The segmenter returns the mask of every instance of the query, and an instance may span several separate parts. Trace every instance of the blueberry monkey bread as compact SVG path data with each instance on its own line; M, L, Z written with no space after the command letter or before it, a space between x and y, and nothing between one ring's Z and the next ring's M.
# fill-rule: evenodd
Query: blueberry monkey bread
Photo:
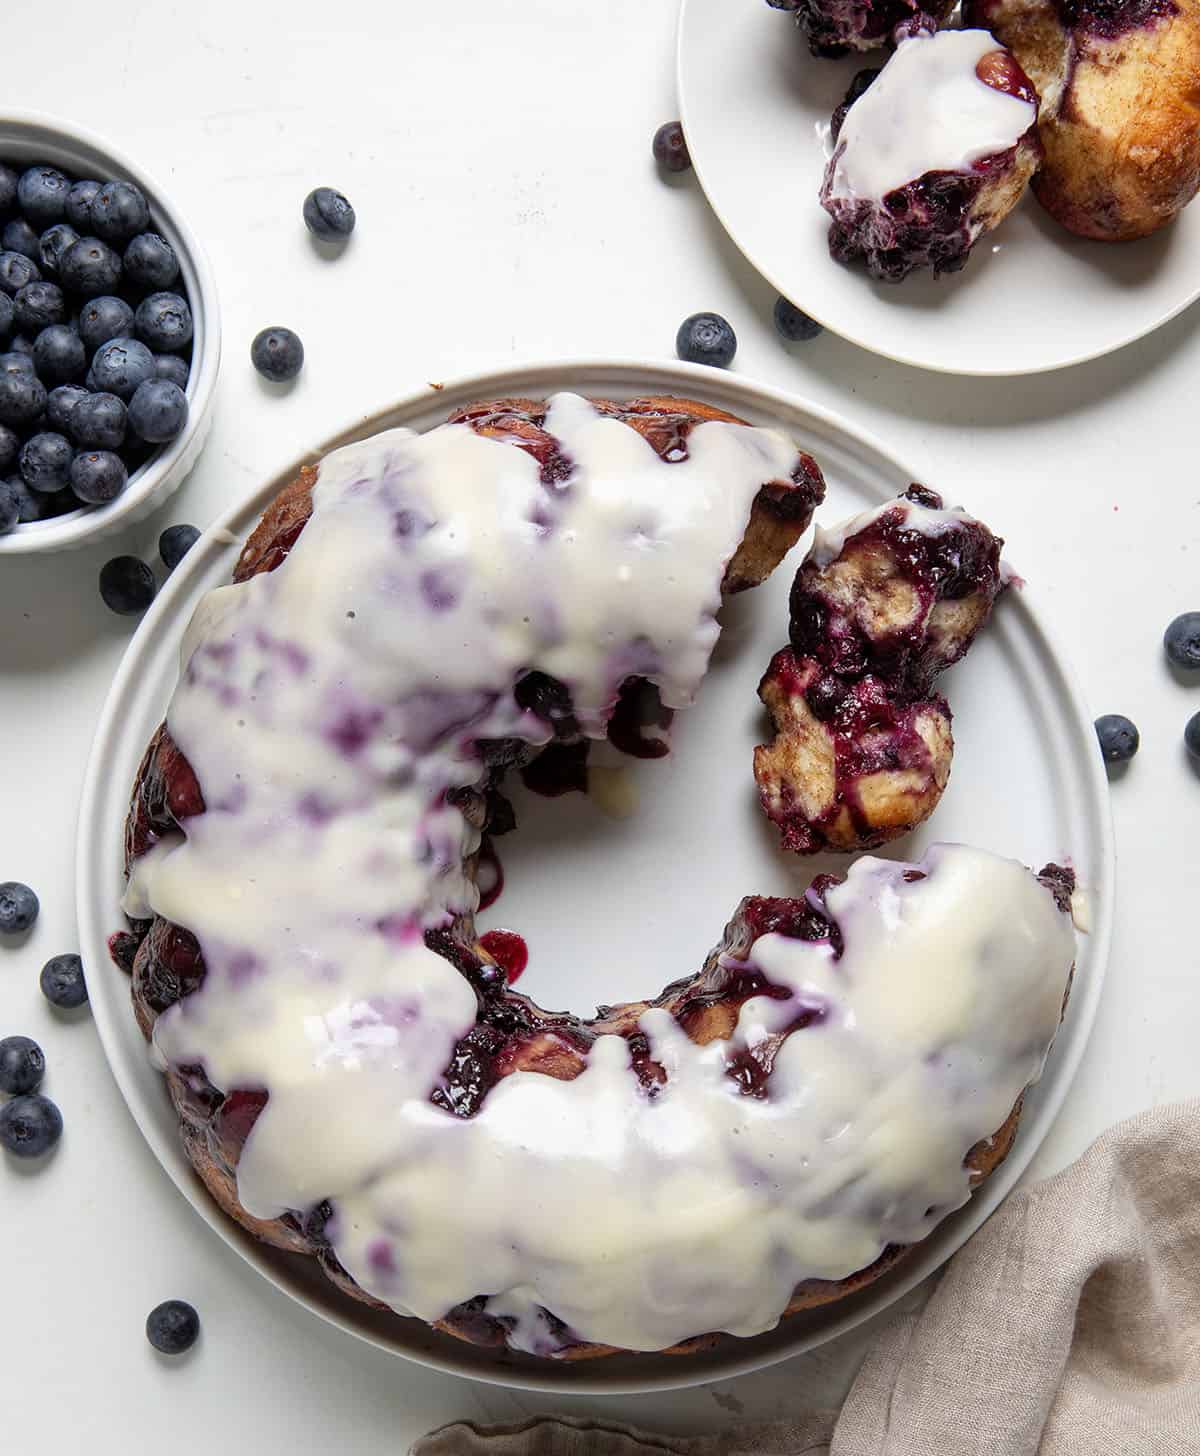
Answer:
M219 1206L261 1240L313 1257L347 1295L486 1346L566 1359L626 1350L694 1351L723 1331L746 1336L869 1283L926 1235L1009 1151L1022 1097L1054 1037L1071 971L1070 874L1050 866L1040 876L986 851L940 845L914 866L866 858L794 899L745 898L702 969L646 1001L601 1007L592 1019L546 1010L512 989L473 929L480 836L504 818L503 773L559 746L608 734L633 681L650 684L666 710L688 706L708 665L721 595L760 582L804 530L824 491L817 467L786 438L690 401L656 398L617 404L566 395L483 404L422 435L393 430L330 454L281 491L244 548L233 583L206 596L187 631L180 684L139 771L127 827L134 1010L164 1069L189 1158Z
M940 800L950 773L953 744L950 707L932 685L939 673L965 655L1005 584L1000 562L1001 542L983 524L960 511L945 511L940 496L915 484L897 501L849 520L832 532L820 531L796 577L790 597L790 645L775 655L758 689L775 731L771 742L755 749L754 769L764 810L779 829L784 847L801 853L875 848L910 831L927 818Z

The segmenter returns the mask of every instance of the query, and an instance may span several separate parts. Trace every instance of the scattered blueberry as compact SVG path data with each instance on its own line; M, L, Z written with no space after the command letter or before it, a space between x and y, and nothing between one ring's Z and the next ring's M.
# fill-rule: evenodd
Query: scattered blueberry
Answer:
M50 390L47 398L46 413L47 421L52 428L60 433L69 434L68 421L74 406L82 399L89 395L89 391L79 384L67 383Z
M140 439L153 444L162 444L176 438L184 428L188 417L188 402L183 390L169 381L152 377L138 386L129 404L128 413L128 425Z
M179 276L179 265L174 249L166 239L155 233L145 232L137 235L128 243L123 256L123 265L126 278L141 287L160 290L169 288Z
M98 392L107 392L129 402L139 385L155 378L154 356L144 344L135 339L111 339L96 350L87 379L88 387Z
M35 1092L42 1082L45 1070L45 1058L40 1046L30 1038L19 1034L0 1039L0 1091L12 1095L20 1095Z
M24 218L15 218L6 223L0 233L0 242L4 249L19 253L35 264L39 263L40 247L39 235Z
M34 373L32 360L28 359L28 372L7 371L0 368L0 423L12 426L29 425L42 414L46 403L46 390ZM24 359L29 357L14 351L0 359Z
M6 476L16 465L19 455L21 441L19 435L7 425L0 424L0 478Z
M76 403L71 410L68 424L70 437L78 447L85 449L118 449L124 441L126 426L126 409L123 401L110 393L90 393Z
M56 284L45 281L35 281L26 285L18 291L13 300L15 321L20 328L34 335L50 325L61 323L66 315L66 306L63 292Z
M180 1300L170 1300L159 1305L151 1311L146 1320L146 1336L151 1345L163 1354L178 1355L190 1349L195 1343L200 1331L199 1315L192 1305Z
M1164 633L1164 646L1169 660L1177 667L1188 670L1200 670L1200 611L1184 612L1171 622Z
M78 954L68 953L53 957L45 963L40 974L39 982L42 992L48 1001L61 1009L75 1009L88 1002L88 995L81 958Z
M9 533L22 521L21 500L16 481L0 479L0 536Z
M165 567L170 571L176 567L193 544L199 539L200 531L192 525L179 524L166 528L160 535L158 545L159 555Z
M158 354L154 356L155 373L157 378L166 380L176 385L182 390L186 389L190 373L189 363L178 355L166 354Z
M64 285L75 293L88 297L112 293L120 280L121 272L120 258L107 244L96 237L82 237L62 254L59 267L59 275Z
M69 223L78 230L89 232L94 231L91 218L92 203L101 189L101 184L98 180L85 179L74 182L69 190L66 202L66 216Z
M26 356L30 361L30 367L36 375L36 371L32 366L33 341L26 335L20 334L13 337L9 343L9 351L13 353Z
M13 301L7 293L0 292L0 340L5 337L12 331L14 320L14 312Z
M71 184L68 178L56 168L48 165L37 165L29 168L21 175L17 187L17 202L26 218L44 228L62 219L66 213L66 204Z
M18 174L12 167L0 162L0 214L8 213L15 205L17 184L19 179Z
M660 126L654 136L652 146L653 155L658 164L669 172L678 173L689 169L692 164L690 155L680 122L672 121Z
M1184 735L1184 741L1188 752L1195 760L1200 761L1200 711L1190 718L1185 726Z
M181 295L173 292L155 292L146 297L138 306L135 315L135 327L138 337L156 352L179 352L192 340L193 326L191 312L187 302Z
M111 295L102 295L91 299L81 309L79 317L79 331L86 348L93 352L110 340L123 337L132 337L134 324L134 309L122 299Z
M817 337L823 330L823 326L781 295L774 305L774 321L776 329L782 337L790 342L807 342Z
M308 194L303 203L303 216L305 224L314 235L326 241L338 241L346 238L353 232L356 222L355 210L343 193L329 187L318 187Z
M113 558L104 565L100 572L99 587L102 599L111 610L122 615L135 615L145 611L153 601L156 591L154 575L148 565L136 557L126 555Z
M36 373L44 383L54 385L77 379L84 373L87 363L87 351L79 334L69 325L58 323L42 329L34 341L32 356Z
M109 243L123 243L146 230L149 224L149 209L144 194L134 184L118 180L104 183L92 200L90 209L92 225L97 236Z
M20 252L6 249L0 252L0 290L12 296L27 284L39 280L41 276L39 268L31 259Z
M80 236L69 223L55 223L41 234L38 244L38 255L37 259L44 271L53 274L58 273L62 257L69 247L79 240Z
M125 464L117 454L109 451L81 451L74 458L69 469L69 484L75 496L85 504L96 505L108 503L121 494L127 484L128 474Z
M715 313L703 312L689 316L681 325L676 335L676 350L681 361L725 367L732 363L737 347L736 337L730 324L721 316Z
M1100 745L1102 756L1106 763L1113 764L1128 762L1138 751L1140 738L1137 728L1129 718L1118 714L1106 714L1095 720L1095 729Z
M12 349L0 355L0 377L18 376L24 378L36 376L32 358Z
M28 930L36 920L40 909L38 897L31 888L20 882L0 882L0 933L15 934Z
M19 459L20 475L29 488L40 493L50 493L69 485L69 471L74 451L69 441L62 434L46 431L31 436L22 447Z
M0 1146L17 1157L32 1158L44 1154L58 1142L63 1128L61 1113L55 1104L43 1095L35 1093L14 1098L0 1109Z
M255 369L265 378L276 383L289 381L297 376L303 366L304 352L302 342L292 330L279 326L263 329L252 342L251 357Z

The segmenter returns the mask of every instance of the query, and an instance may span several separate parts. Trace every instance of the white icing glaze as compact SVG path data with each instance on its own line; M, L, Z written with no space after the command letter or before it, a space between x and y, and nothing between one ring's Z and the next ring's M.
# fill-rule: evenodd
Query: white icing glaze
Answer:
M469 982L423 944L422 929L475 909L476 893L461 866L477 839L444 791L480 779L477 737L545 738L544 726L514 706L512 684L534 666L562 678L588 731L600 733L622 677L648 674L672 707L691 701L713 645L720 580L761 482L790 474L796 451L780 434L712 423L691 432L688 462L665 465L635 433L571 396L556 397L547 423L577 466L564 486L545 486L526 452L453 425L420 437L397 431L329 456L320 469L312 519L279 569L209 594L190 626L168 726L197 774L208 808L135 864L127 906L184 924L199 937L208 971L203 987L158 1018L154 1049L168 1063L200 1062L216 1086L270 1091L237 1166L240 1202L259 1217L333 1200L328 1233L341 1264L377 1298L432 1322L475 1295L513 1323L512 1343L550 1354L567 1339L543 1312L564 1320L574 1338L650 1350L711 1329L751 1335L775 1324L799 1279L842 1277L870 1263L887 1243L916 1240L969 1194L963 1155L1002 1123L1020 1090L1037 1075L1055 1029L1074 950L1070 922L1022 866L963 846L933 849L918 880L892 861L861 859L828 898L846 949L764 935L752 946L750 962L789 997L747 1000L731 1041L696 1047L663 1009L639 1020L668 1081L653 1098L634 1075L622 1037L599 1037L574 1082L518 1071L495 1084L475 1117L459 1120L428 1100L478 1007ZM817 1019L783 1041L762 1099L742 1094L728 1074L729 1057L788 1027L807 1008Z
M988 53L1004 48L985 30L961 30L903 39L872 86L850 107L841 130L833 164L830 197L875 200L930 171L966 171L983 158L1009 150L1035 121L1037 106L987 86L976 74L977 62Z
M830 528L815 527L813 541L807 559L822 569L841 555L847 540L865 530L885 516L894 516L903 529L929 536L935 536L958 525L979 525L976 519L960 508L935 509L901 497L849 517Z

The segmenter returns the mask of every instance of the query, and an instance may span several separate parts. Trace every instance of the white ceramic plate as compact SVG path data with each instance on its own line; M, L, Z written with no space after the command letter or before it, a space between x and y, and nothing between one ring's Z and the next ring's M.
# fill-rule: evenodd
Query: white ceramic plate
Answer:
M78 915L92 1005L112 1069L135 1118L166 1170L209 1225L271 1281L322 1316L378 1346L435 1367L515 1387L614 1392L671 1388L731 1376L815 1346L880 1310L949 1257L994 1208L1027 1164L1064 1098L1093 1021L1108 944L1113 860L1107 790L1090 720L1027 591L1009 593L969 658L947 676L958 744L952 778L931 830L893 847L896 855L918 854L932 838L972 840L1035 865L1069 856L1092 895L1094 930L1083 940L1070 1010L1041 1082L1029 1096L1014 1151L967 1208L945 1223L896 1275L833 1308L788 1320L780 1329L749 1341L727 1338L712 1352L689 1358L639 1355L560 1365L519 1356L494 1357L407 1320L379 1316L337 1294L308 1259L263 1248L220 1214L182 1156L173 1110L131 1015L128 980L106 957L106 937L121 926L122 830L130 788L144 747L162 716L176 679L180 636L201 593L228 579L242 540L274 493L303 463L295 461L207 532L172 575L132 641L100 720L82 800L78 844ZM674 754L633 768L641 804L633 817L614 821L577 795L555 801L516 799L522 828L501 843L507 887L482 923L517 926L528 938L532 960L521 986L547 1005L589 1011L598 1003L647 995L698 967L743 893L796 893L813 875L840 862L783 856L756 804L749 758L763 727L754 689L772 651L786 641L788 590L799 552L767 584L730 604L723 637L698 707L678 719ZM730 375L684 365L576 363L527 367L469 379L410 398L323 443L307 460L347 441L397 424L427 429L470 400L568 390L620 398L650 392L687 394L789 432L825 468L830 494L820 516L828 523L898 492L914 477L879 447L824 411ZM180 1239L197 1236L181 1219Z
M1018 375L1064 367L1108 353L1160 327L1200 295L1200 203L1151 238L1120 244L1091 243L1065 232L1028 194L1001 226L977 245L964 270L938 279L915 274L899 285L873 283L862 270L833 263L826 247L828 218L816 199L826 159L820 134L857 70L883 64L884 51L838 61L812 58L790 15L767 7L763 0L683 0L678 33L678 90L683 126L698 178L719 220L751 264L782 294L835 332L873 352L921 367L963 375Z

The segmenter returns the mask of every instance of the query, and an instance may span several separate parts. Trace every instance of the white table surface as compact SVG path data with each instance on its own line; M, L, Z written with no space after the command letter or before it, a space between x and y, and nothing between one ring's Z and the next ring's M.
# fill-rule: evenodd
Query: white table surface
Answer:
M831 336L787 349L771 330L772 296L721 235L693 181L661 182L648 155L654 127L673 115L673 0L612 0L591 7L546 0L240 3L133 0L98 23L94 4L13 0L5 13L4 104L55 111L99 129L164 180L210 250L223 300L226 354L212 439L196 473L168 507L113 546L55 558L5 559L0 574L0 877L28 880L42 895L42 917L26 945L0 948L0 1034L27 1032L43 1044L67 1133L47 1167L0 1166L0 1343L6 1448L105 1453L208 1440L228 1456L294 1451L403 1452L418 1433L454 1417L508 1420L539 1410L601 1411L665 1430L701 1430L839 1397L863 1348L858 1335L768 1371L715 1387L621 1400L544 1398L507 1392L408 1366L324 1325L262 1282L200 1222L158 1167L120 1100L89 1018L67 1023L41 1000L36 973L48 955L75 948L71 861L78 789L96 715L131 629L98 601L96 570L117 549L150 553L161 526L184 519L202 525L288 458L353 417L427 382L522 359L573 355L670 356L677 322L699 308L724 312L740 335L735 369L846 412L1008 536L1019 570L1042 586L1095 711L1126 711L1142 728L1142 753L1112 790L1120 856L1117 926L1106 996L1074 1090L1031 1172L1052 1173L1122 1115L1195 1092L1200 993L1194 924L1200 779L1187 763L1180 737L1200 690L1172 677L1158 645L1167 620L1200 604L1200 494L1195 457L1200 311L1111 358L1055 376L988 382L946 378L887 364ZM358 233L340 261L318 257L299 222L303 194L325 182L345 190L358 208ZM260 383L247 361L253 333L274 322L296 327L307 347L306 371L290 393ZM194 1300L205 1322L200 1346L173 1365L154 1355L141 1334L146 1311L174 1295Z

